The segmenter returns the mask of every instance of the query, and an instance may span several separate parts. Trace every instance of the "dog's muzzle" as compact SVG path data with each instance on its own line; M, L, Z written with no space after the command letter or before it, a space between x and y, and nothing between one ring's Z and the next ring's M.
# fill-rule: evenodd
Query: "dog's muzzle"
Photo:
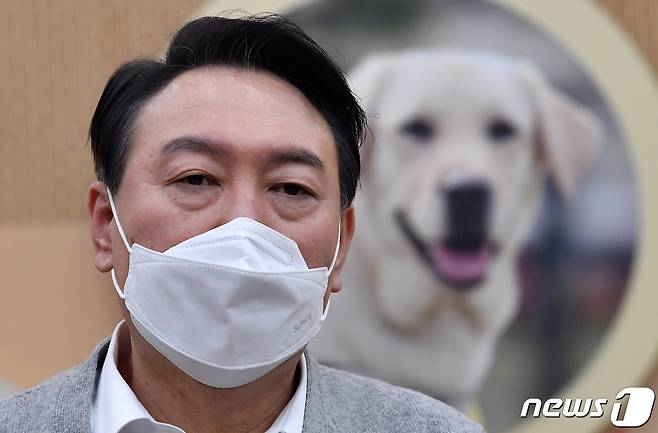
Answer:
M396 213L395 218L399 227L421 258L431 269L436 277L455 288L465 288L474 287L483 280L497 248L488 238L491 193L487 183L478 179L440 188L441 200L445 200L446 224L446 234L439 242L428 242L422 239L410 223L405 213L401 210Z

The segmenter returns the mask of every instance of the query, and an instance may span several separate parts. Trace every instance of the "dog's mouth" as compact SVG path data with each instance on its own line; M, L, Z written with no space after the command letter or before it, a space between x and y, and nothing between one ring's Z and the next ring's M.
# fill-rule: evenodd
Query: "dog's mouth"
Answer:
M436 277L453 287L463 289L474 287L484 279L490 264L497 252L498 248L496 244L488 240L484 232L478 233L463 233L451 234L441 241L429 243L422 240L411 225L403 211L398 211L394 216L399 227L421 258L430 268Z

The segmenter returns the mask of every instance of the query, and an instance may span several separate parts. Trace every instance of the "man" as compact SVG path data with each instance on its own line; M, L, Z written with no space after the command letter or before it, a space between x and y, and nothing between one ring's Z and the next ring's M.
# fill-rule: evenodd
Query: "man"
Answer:
M341 73L320 48L298 28L276 15L233 19L206 17L187 24L174 35L164 60L137 60L126 63L110 78L91 121L90 138L98 180L90 186L88 206L97 269L111 273L125 318L85 363L37 387L0 404L0 432L91 432L95 433L170 432L478 432L480 427L446 406L423 395L318 365L304 350L328 313L330 294L342 289L340 276L354 230L353 199L360 171L358 148L364 129L364 117Z

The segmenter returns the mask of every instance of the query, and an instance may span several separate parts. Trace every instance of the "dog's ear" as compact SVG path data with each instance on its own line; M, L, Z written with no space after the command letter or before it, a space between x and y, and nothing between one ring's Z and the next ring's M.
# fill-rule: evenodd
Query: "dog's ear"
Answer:
M535 103L536 110L536 133L538 145L538 155L540 160L553 175L557 186L562 195L567 198L571 197L574 192L579 176L587 167L598 153L602 145L602 127L600 123L590 110L551 86L536 68L528 64L523 64L518 66L521 74Z
M361 158L363 167L367 167L370 154L374 145L374 138L376 121L379 116L378 109L378 100L385 82L395 62L397 55L381 53L368 56L357 64L348 74L348 81L352 90L357 97L362 108L367 116L368 122L368 129L361 150Z

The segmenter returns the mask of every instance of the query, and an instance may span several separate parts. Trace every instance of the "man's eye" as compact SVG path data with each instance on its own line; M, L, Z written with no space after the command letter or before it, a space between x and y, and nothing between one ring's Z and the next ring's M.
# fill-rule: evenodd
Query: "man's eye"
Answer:
M311 195L305 188L300 185L296 184L289 183L278 186L275 190L277 190L291 196L298 196L300 197L306 195Z
M176 180L179 182L185 184L194 186L213 185L218 184L213 179L206 175L200 174L191 174Z

